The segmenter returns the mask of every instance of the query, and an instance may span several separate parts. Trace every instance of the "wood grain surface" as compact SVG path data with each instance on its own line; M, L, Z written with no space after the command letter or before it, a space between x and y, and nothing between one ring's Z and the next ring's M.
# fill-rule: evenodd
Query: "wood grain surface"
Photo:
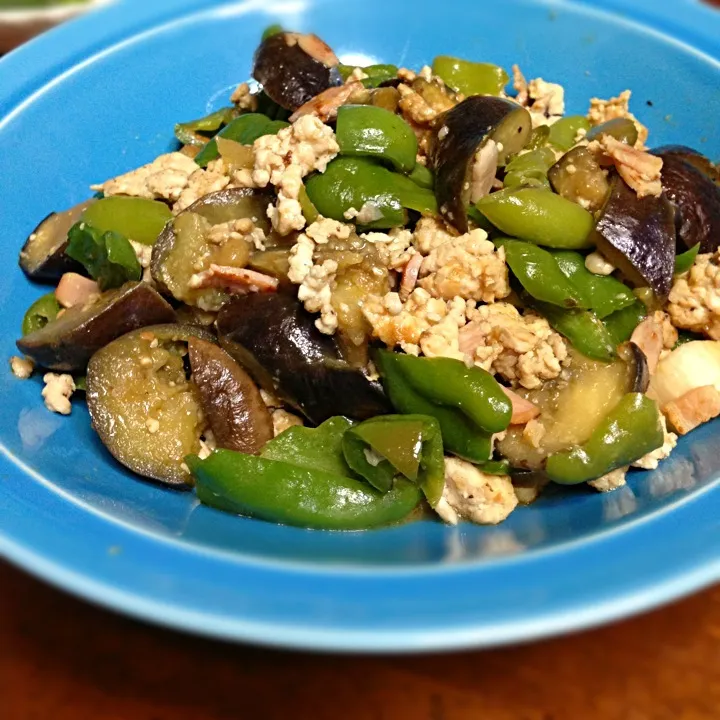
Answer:
M601 629L529 645L491 651L410 657L339 657L280 652L213 642L147 626L93 607L52 589L6 565L0 564L0 719L5 720L281 720L599 720L718 720L720 716L720 586L650 614Z

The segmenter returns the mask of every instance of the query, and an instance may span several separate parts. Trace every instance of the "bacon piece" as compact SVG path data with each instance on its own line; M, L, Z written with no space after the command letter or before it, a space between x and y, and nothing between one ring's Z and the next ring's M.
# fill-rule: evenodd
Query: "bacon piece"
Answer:
M278 287L278 279L252 270L211 264L209 269L192 276L189 283L189 288L196 289L217 288L226 290L231 294L244 294L264 292L275 292Z

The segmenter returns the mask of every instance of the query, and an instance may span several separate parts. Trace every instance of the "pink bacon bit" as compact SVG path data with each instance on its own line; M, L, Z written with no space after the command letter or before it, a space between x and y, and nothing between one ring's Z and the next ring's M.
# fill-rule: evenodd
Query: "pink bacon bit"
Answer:
M218 288L226 290L231 294L240 294L276 292L278 287L278 279L252 270L211 264L209 269L195 275L190 279L189 288L196 289Z
M416 252L408 261L403 270L399 291L400 298L403 302L407 300L414 289L417 283L421 266L423 261L423 256Z
M531 402L524 398L507 387L500 386L512 404L512 414L510 422L511 425L521 425L526 424L540 414L539 408Z
M320 93L297 109L290 117L290 122L294 122L302 116L311 114L316 116L324 122L336 117L338 108L347 102L350 97L357 91L362 90L364 87L361 82L351 82L340 86L330 88Z

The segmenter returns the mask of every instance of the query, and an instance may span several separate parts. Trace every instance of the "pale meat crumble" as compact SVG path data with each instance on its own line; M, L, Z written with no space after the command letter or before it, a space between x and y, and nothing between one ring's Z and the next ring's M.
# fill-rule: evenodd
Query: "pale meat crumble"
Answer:
M610 492L619 488L626 484L626 475L628 468L626 467L614 470L599 478L588 482L587 484L600 492Z
M517 91L516 102L528 108L532 119L533 127L552 124L562 117L565 111L564 94L564 88L556 83L550 83L541 78L537 78L528 82L525 78L518 65L513 65L512 69L513 75L513 87Z
M34 368L34 362L28 358L16 356L12 356L10 359L10 364L13 375L19 379L28 379L32 375Z
M664 435L663 445L659 448L649 453L632 463L632 467L635 467L647 470L653 470L657 468L660 462L668 457L677 444L678 437L675 433L668 431L665 416L661 415L661 423Z
M72 407L70 399L75 389L75 384L71 375L67 374L46 373L43 378L45 385L42 391L42 395L46 406L50 411L64 415L70 415Z
M676 279L669 295L667 310L673 325L677 328L703 334L714 340L720 340L720 249L714 253L701 254L697 256L691 269Z
M647 196L660 196L662 192L661 173L663 163L662 159L649 153L619 141L612 136L603 134L600 138L589 143L588 150L608 157L613 163L617 171L622 178L636 193L639 198Z
M605 100L598 98L592 98L589 111L587 115L588 119L593 126L599 125L610 120L618 118L626 118L632 120L638 131L638 137L635 147L639 149L643 148L648 137L648 129L641 123L637 119L629 110L629 103L631 96L631 90L625 90L618 96Z

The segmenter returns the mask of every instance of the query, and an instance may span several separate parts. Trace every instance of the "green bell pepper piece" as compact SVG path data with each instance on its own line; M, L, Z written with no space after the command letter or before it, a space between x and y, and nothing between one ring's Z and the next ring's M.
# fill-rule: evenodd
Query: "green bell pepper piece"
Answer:
M303 183L300 189L298 201L299 199L300 206L307 225L310 225L318 219L319 213L307 194L307 191Z
M161 202L144 198L116 196L101 199L89 206L81 219L100 232L116 232L137 242L148 245L153 245L167 222L172 218L172 214L167 205Z
M622 309L605 318L603 322L612 340L615 347L629 340L633 332L640 322L646 317L647 313L645 306L642 302L637 300L632 304Z
M208 163L218 158L219 153L215 137L222 137L246 145L252 145L256 139L263 136L276 134L280 130L290 125L283 120L273 120L261 113L246 113L236 118L229 123L211 140L205 145L195 158L196 163L201 167L206 167Z
M422 188L433 190L435 183L435 178L433 173L430 169L418 162L408 176L409 179Z
M580 130L589 131L591 127L590 123L585 116L575 115L564 117L556 121L550 128L548 138L548 142L552 144L561 150L566 151L570 150L576 143L576 138Z
M636 302L636 297L628 287L614 277L597 275L590 272L585 265L585 258L581 254L571 251L554 251L553 255L561 272L575 287L580 300L580 306L585 308L592 309L598 317L602 319Z
M237 117L238 111L235 107L226 107L212 113L196 120L183 123L179 123L175 125L175 135L179 142L185 145L200 147L204 146L208 141L208 137L200 133L215 133L222 127Z
M511 471L511 466L509 461L505 459L500 460L492 460L477 465L478 469L482 472L489 475L509 475Z
M609 135L621 142L634 146L638 138L638 132L636 124L630 118L614 118L592 128L587 132L586 139L590 141L600 138L603 135Z
M56 318L61 308L57 300L54 292L49 292L33 302L25 313L22 323L22 336L27 335L40 329Z
M532 243L506 238L494 239L496 245L504 248L507 265L529 295L538 300L567 308L581 306L581 296L574 285L561 271L552 253Z
M390 162L397 170L408 174L415 167L418 147L417 137L409 125L399 116L383 108L367 105L346 105L339 108L337 114L336 137L342 155L353 156L368 156Z
M547 143L550 132L550 127L546 125L543 125L533 129L530 139L525 149L534 150L542 148Z
M503 182L505 188L516 188L532 186L539 187L549 187L548 171L555 161L555 155L549 147L542 147L519 155L512 159L507 165Z
M564 309L548 303L533 302L532 306L547 319L550 325L558 332L567 338L576 349L588 357L604 361L611 361L616 355L616 345L612 336L604 324L593 312L582 309Z
M554 453L547 459L546 472L551 481L561 484L576 484L596 479L614 470L627 465L662 446L664 441L664 435L658 408L656 402L641 393L628 393L595 429L586 443L565 451Z
M467 367L462 361L449 358L424 358L398 353L394 359L395 364L411 387L428 400L433 403L458 409L482 430L488 433L502 432L508 427L512 413L512 404L498 383L490 373L478 367Z
M227 450L218 450L202 461L195 455L185 459L195 477L197 496L203 503L225 511L256 517L268 521L308 528L334 530L360 530L395 523L407 518L421 500L421 491L415 484L401 478L396 480L392 489L386 493L380 493L363 480L299 466L288 462L268 459Z
M440 426L444 447L450 452L457 456L475 463L482 463L491 459L492 451L491 434L484 432L458 409L440 405L427 399L410 385L396 361L400 355L391 351L379 350L372 356L383 379L383 384L391 403L399 412L407 414L429 415L437 420Z
M685 252L677 255L675 259L674 274L680 274L689 271L694 263L700 249L700 245L699 243L694 246Z
M433 73L441 78L452 89L467 96L474 95L500 95L509 80L507 72L502 68L494 64L473 62L449 56L439 56L434 59L432 67Z
M278 23L274 23L265 28L261 36L261 43L273 36L282 33L283 29L282 25Z
M579 249L591 246L590 236L595 223L592 214L580 206L546 189L534 188L522 188L497 191L482 198L475 205L489 221L503 232L511 236L553 248L564 249Z
M340 63L337 68L344 82L347 80L357 66L368 76L361 81L364 87L369 89L376 88L384 82L394 79L398 73L398 67L391 64L375 64L363 67L352 65L347 65Z

